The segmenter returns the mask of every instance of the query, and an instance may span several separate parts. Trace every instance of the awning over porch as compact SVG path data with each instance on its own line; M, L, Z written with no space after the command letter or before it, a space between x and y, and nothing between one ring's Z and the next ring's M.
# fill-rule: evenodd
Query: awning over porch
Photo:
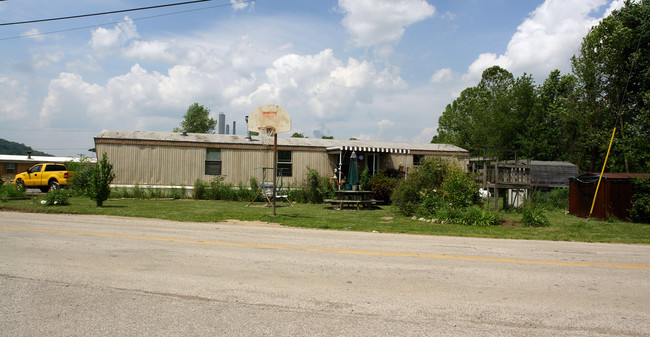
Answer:
M407 149L399 148L377 147L372 147L350 146L338 146L334 147L328 147L327 150L328 152L339 151L353 151L369 153L384 153L405 154L409 154L411 150Z

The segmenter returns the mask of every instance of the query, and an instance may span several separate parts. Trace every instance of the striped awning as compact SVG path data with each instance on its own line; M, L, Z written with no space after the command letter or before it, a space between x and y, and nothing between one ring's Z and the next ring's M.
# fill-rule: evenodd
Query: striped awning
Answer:
M352 151L368 153L384 153L405 154L410 154L410 149L397 148L375 147L371 147L349 146L339 146L337 147L331 147L326 149L329 151Z

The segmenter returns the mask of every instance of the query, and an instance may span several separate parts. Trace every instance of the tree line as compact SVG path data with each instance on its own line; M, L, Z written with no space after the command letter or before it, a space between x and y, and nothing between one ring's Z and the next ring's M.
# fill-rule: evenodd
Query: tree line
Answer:
M458 98L448 105L439 119L438 134L432 138L432 143L449 143L468 149L474 155L483 155L483 147L491 148L490 154L505 159L514 157L514 150L520 158L569 161L579 166L581 171L600 171L615 127L616 132L607 167L610 172L650 172L650 0L635 1L626 1L624 7L605 18L584 37L579 52L571 58L571 74L561 74L559 70L553 70L541 85L536 85L531 75L525 74L517 78L501 67L494 66L485 70L478 85L464 89Z

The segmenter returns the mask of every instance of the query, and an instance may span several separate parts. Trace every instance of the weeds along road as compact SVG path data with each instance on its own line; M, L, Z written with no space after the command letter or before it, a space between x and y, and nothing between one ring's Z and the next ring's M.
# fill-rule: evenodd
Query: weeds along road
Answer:
M328 231L228 223L189 223L117 217L31 214L0 212L0 336L134 335L223 335L388 336L403 335L432 336L485 335L504 336L650 336L650 245L634 245L502 240Z

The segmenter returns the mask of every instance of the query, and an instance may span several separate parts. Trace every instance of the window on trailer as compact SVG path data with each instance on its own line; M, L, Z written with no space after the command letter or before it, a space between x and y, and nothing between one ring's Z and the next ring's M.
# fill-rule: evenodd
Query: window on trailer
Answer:
M221 157L221 149L214 149L208 148L206 150L205 173L207 175L221 175L222 168Z
M280 176L279 172L281 171L282 172L282 176L287 177L292 177L292 153L291 151L281 150L282 151L278 151L278 161L277 165L278 169L278 176Z
M6 173L9 174L14 174L15 172L15 164L13 163L7 163L6 166Z
M425 156L423 155L413 155L413 166L421 166L425 158Z

